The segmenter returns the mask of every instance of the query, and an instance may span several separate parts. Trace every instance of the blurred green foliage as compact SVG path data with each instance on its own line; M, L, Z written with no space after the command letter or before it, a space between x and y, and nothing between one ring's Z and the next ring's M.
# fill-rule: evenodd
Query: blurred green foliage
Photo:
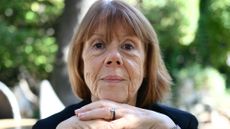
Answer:
M49 74L53 69L53 65L55 58L55 54L58 48L56 42L54 35L55 31L53 27L58 17L61 13L64 6L63 0L1 0L0 3L0 67L0 80L8 84L9 85L13 85L17 79L21 68L27 69L32 76L39 79L47 78Z
M220 73L216 76L212 76L214 80L219 75L221 82L223 78L227 82L226 87L230 88L230 19L230 0L162 0L154 1L146 0L142 0L141 7L144 13L148 18L153 26L156 30L158 34L163 56L167 66L173 77L176 85L181 79L180 75L181 71L188 72L185 74L187 78L195 78L193 79L196 83L198 88L203 80L197 78L199 74L208 74L205 69L208 68L214 69ZM199 66L198 70L190 69L194 67Z
M158 34L163 56L170 73L173 77L176 84L185 78L192 78L196 81L198 89L201 85L203 80L196 78L201 78L205 75L209 74L206 69L217 72L213 78L219 76L226 81L226 87L230 87L230 17L230 0L145 0L136 0L140 2L140 7L151 23L156 30ZM47 78L53 69L53 64L55 60L55 54L58 48L54 35L55 35L55 30L53 27L62 11L64 6L64 0L1 0L0 5L0 80L8 84L12 84L16 81L21 68L26 68L34 78L42 79Z

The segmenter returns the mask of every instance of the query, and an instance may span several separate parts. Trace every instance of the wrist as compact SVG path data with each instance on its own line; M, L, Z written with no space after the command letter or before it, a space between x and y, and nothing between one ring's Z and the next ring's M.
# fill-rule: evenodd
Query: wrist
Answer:
M177 127L180 127L178 126L177 126L171 118L166 115L162 114L159 114L158 121L159 122L155 123L157 125L153 126L158 128L165 129L181 129Z
M170 129L182 129L177 125L175 125L175 126Z

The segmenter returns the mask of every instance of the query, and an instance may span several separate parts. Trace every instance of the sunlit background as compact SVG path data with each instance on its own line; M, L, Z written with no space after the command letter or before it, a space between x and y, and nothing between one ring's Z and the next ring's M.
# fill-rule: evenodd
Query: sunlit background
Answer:
M38 119L46 117L64 108L64 106L75 103L79 100L74 97L70 88L67 74L66 63L66 57L68 50L68 45L74 30L78 25L88 8L96 0L0 0L0 82L0 119L6 124L6 118L34 120L32 123ZM165 101L166 104L191 112L199 119L199 129L214 129L218 128L225 129L230 129L230 0L127 0L128 3L132 4L141 10L151 23L158 35L163 57L169 71L173 78L174 83L172 90L171 98Z

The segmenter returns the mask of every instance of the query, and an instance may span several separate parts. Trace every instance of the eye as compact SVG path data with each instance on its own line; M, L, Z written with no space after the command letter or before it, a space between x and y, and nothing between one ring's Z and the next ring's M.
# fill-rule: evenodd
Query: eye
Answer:
M105 47L105 43L103 41L97 40L93 43L93 48L96 49L104 49Z
M124 42L126 43L122 44L121 48L126 50L130 51L134 49L134 47L133 43L129 41L130 42Z

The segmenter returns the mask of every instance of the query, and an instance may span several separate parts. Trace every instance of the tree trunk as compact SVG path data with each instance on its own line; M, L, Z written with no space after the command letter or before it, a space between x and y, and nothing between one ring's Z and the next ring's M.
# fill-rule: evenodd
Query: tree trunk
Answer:
M55 28L56 33L55 34L58 45L58 50L55 63L53 72L51 78L51 83L56 92L58 96L65 105L68 105L76 102L79 101L73 94L71 90L67 72L66 61L68 45L72 37L74 31L75 25L76 27L82 17L88 9L88 8L94 0L65 0L65 6L63 12L63 13L58 20L56 25Z

